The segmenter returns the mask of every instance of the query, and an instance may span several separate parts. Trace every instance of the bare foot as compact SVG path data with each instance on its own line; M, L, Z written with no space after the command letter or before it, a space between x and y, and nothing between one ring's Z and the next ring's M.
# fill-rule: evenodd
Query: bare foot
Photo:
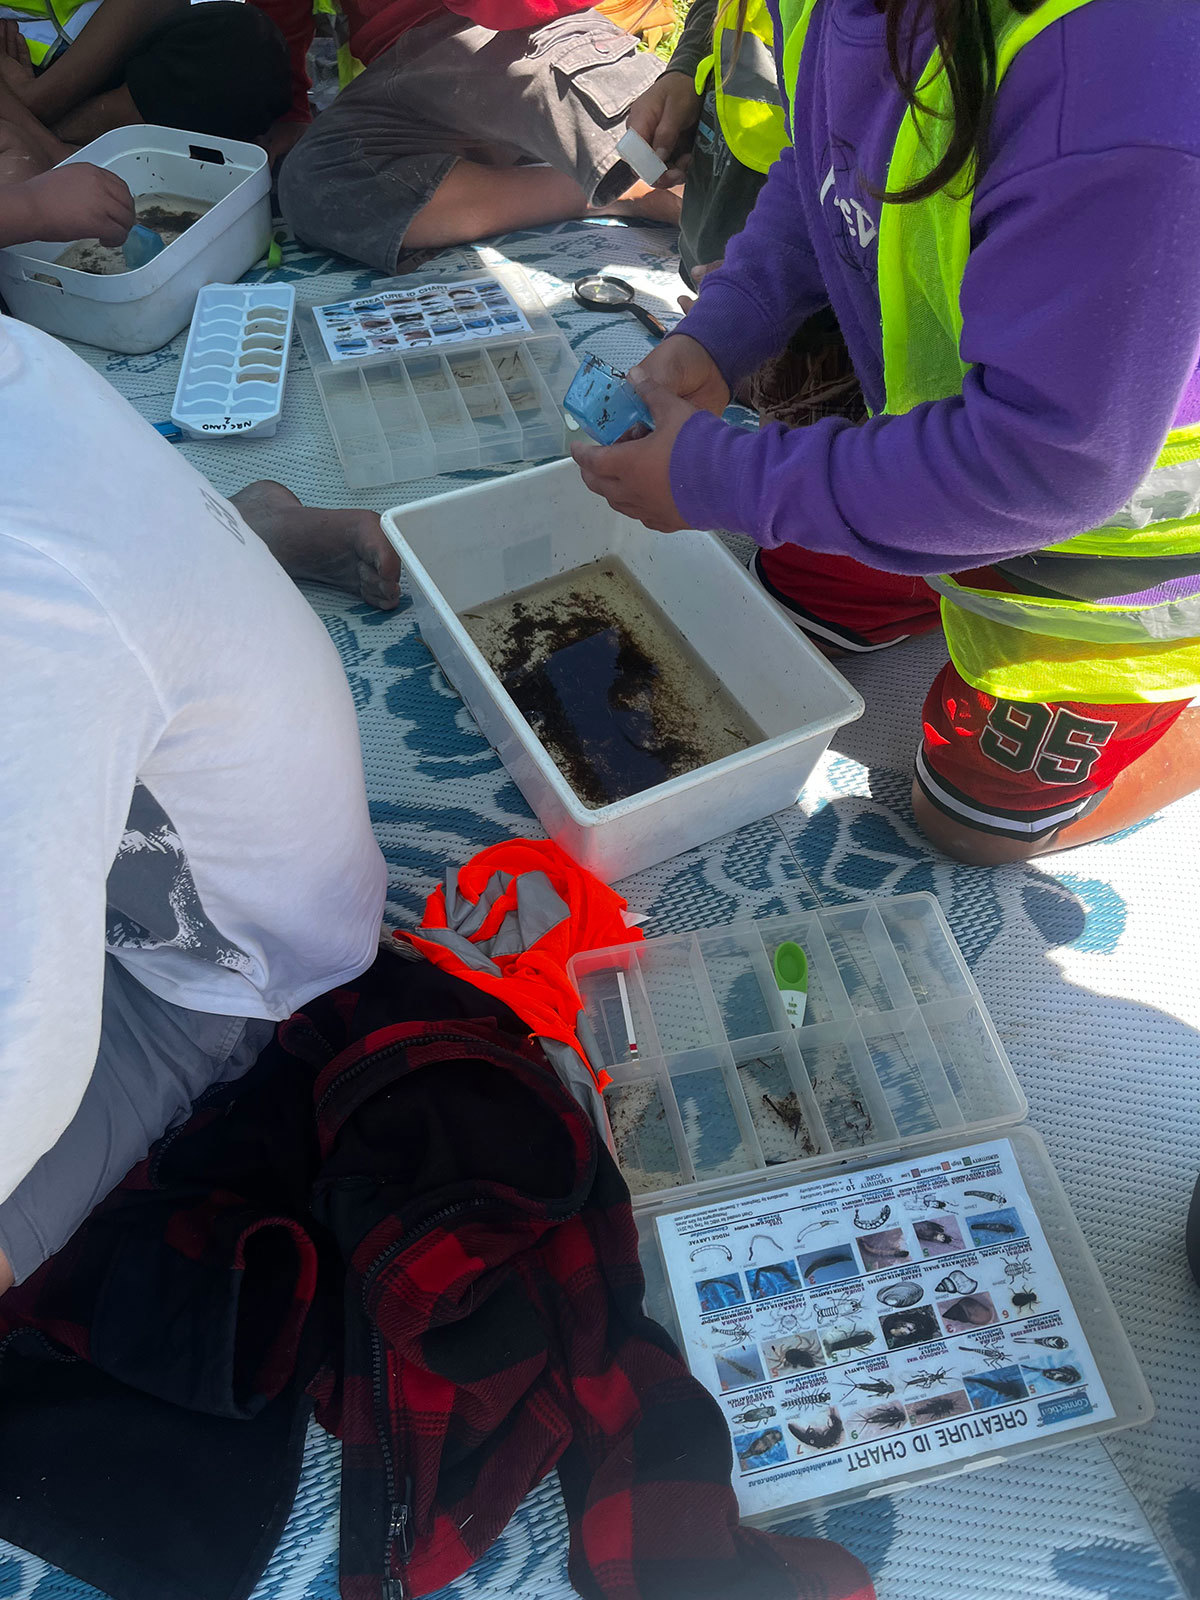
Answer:
M589 216L613 216L652 221L678 227L681 214L682 188L652 188L640 180L616 200L602 206L589 206L585 214Z
M393 609L400 599L400 559L383 532L377 515L366 510L346 510L305 507L292 492L277 482L265 480L250 484L230 498L248 524L260 536L287 573L296 580L313 581L344 589L383 611Z

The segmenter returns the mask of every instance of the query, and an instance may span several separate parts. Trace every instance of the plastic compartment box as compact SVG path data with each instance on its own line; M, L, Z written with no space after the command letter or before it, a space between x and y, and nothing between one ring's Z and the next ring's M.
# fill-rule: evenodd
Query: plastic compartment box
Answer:
M198 295L170 417L189 438L211 438L234 435L244 438L270 437L276 432L281 414L294 315L295 291L291 284L243 286L221 284L205 287Z
M145 266L122 274L96 275L56 265L67 244L39 242L0 250L0 292L13 315L58 336L133 355L159 349L188 324L201 286L240 278L266 251L270 242L270 176L266 153L258 146L150 125L111 130L67 159L62 165L85 161L111 170L125 181L136 198L149 193L166 193L211 203L211 209Z
M770 1168L778 1182L834 1158L885 1155L913 1139L986 1132L1022 1120L1028 1108L997 1035L933 896L920 894L739 924L578 955L569 968L583 1001L598 1056L620 1089L652 1081L665 1104L674 1105L669 1125L676 1131L671 1186L681 1189L680 1200L739 1191L746 1174ZM809 961L809 996L804 1027L789 1026L772 972L774 949L788 939L803 946ZM626 1162L623 1170L636 1199L667 1187ZM637 1039L637 1056L631 1057L616 975L621 972Z
M604 1094L616 1157L632 1192L647 1286L647 1310L678 1338L681 1331L662 1262L656 1222L664 1214L712 1202L728 1201L894 1160L947 1155L998 1134L1012 1141L1021 1173L1114 1407L1115 1418L1076 1425L1061 1441L1050 1434L933 1467L913 1457L910 1470L859 1492L892 1494L912 1485L1149 1420L1153 1404L1106 1289L1039 1136L1023 1125L1028 1105L935 897L916 894L675 935L576 955L568 969L584 1003L581 1035L614 1080ZM772 973L773 950L786 939L800 943L809 958L809 1000L804 1027L789 1027ZM823 1495L812 1479L799 1478L795 1502L749 1520L768 1525L854 1495L852 1490ZM638 1050L632 1055L617 974L623 983Z
M372 487L460 470L562 455L566 428L562 402L578 364L566 340L522 269L512 264L482 264L452 272L434 268L372 285L372 297L395 290L408 292L424 283L456 284L488 276L498 279L531 324L528 332L403 351L379 353L354 360L332 361L310 307L300 310L298 324L347 483L352 488Z
M862 714L863 700L785 617L712 533L682 532L663 538L622 517L586 489L573 463L565 461L387 511L382 523L401 558L421 635L547 830L577 861L610 882L792 804L837 728ZM496 598L611 555L618 559L658 604L766 736L760 743L612 804L591 808L578 798L467 633L458 614Z

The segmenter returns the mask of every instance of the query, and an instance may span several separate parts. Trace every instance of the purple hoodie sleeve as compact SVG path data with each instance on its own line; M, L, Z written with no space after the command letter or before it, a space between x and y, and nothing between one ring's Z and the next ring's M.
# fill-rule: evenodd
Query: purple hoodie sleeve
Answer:
M848 555L873 567L912 575L954 570L1026 553L1103 522L1129 495L1152 464L1197 362L1200 339L1200 159L1188 152L1144 147L1065 158L993 188L977 211L977 237L963 285L963 354L973 364L960 396L854 427L833 419L791 433L774 424L749 434L702 413L685 424L671 458L671 479L677 505L689 524L746 533L767 549L791 541L818 552ZM743 294L747 306L763 302L762 286Z
M744 229L730 240L722 267L704 278L695 307L674 331L696 338L713 358L730 387L781 350L799 325L828 302L828 294L795 197L795 153L788 147L772 167Z

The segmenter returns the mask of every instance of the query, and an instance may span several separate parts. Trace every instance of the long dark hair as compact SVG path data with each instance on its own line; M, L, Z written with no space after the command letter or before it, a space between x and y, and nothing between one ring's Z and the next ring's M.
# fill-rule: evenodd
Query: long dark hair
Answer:
M968 189L986 160L992 110L996 87L996 40L989 0L876 0L886 19L886 42L892 73L910 109L919 114L929 111L918 96L918 85L927 63L923 52L919 59L914 54L918 32L929 22L943 63L952 102L952 126L950 140L939 162L917 182L899 191L882 193L882 200L907 204L927 198L964 174ZM1029 16L1043 0L1007 0L1014 12Z

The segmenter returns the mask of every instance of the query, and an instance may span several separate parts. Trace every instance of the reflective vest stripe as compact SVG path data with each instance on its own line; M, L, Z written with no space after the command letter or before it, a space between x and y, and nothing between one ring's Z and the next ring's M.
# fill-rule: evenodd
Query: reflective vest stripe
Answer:
M730 29L722 29L720 41L720 62L721 80L726 96L767 104L776 108L780 103L773 53L769 46L753 34L744 31L740 39Z
M766 173L788 141L773 52L773 22L764 0L747 0L740 37L736 24L739 8L735 0L724 0L714 25L712 54L701 63L694 78L697 92L703 95L711 78L717 117L728 148L739 162L752 170Z

